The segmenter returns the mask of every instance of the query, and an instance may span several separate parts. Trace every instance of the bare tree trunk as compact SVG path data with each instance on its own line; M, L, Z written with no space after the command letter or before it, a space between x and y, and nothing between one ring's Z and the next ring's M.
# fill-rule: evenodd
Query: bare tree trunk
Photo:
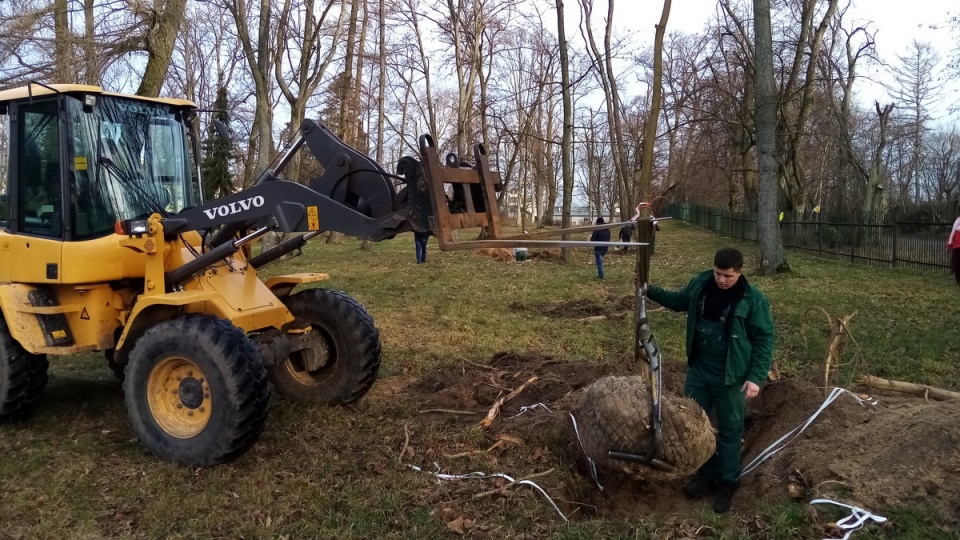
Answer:
M757 131L757 147L759 155L760 174L758 210L758 235L760 251L760 262L759 273L770 274L789 270L785 255L781 233L778 224L777 198L778 194L776 147L776 111L777 105L774 89L770 4L770 0L754 0L755 36L756 96L755 123Z
M861 212L865 223L872 223L877 217L879 204L881 200L883 186L881 174L883 159L883 151L886 144L886 129L890 114L895 106L891 103L881 108L878 102L874 102L878 117L879 131L878 142L874 152L873 158L866 181L864 199Z
M663 41L671 6L671 0L664 1L660 22L656 26L654 46L653 81L653 89L650 110L647 121L643 144L640 181L637 195L640 202L651 199L653 156L662 96L662 67Z
M386 27L385 0L379 0L378 5L378 43L379 47L378 56L378 107L377 130L377 145L375 158L378 163L383 164L384 156L384 123L385 113L384 109L385 97L386 75Z
M67 0L54 0L54 26L55 32L54 55L55 67L54 72L55 82L62 83L73 83L75 78L72 68L72 38L69 24Z
M621 205L629 207L633 205L634 186L629 173L630 168L626 158L626 146L623 140L623 133L621 117L621 105L612 63L612 54L610 39L612 30L614 2L609 0L604 39L604 49L603 53L597 47L589 20L592 16L593 0L579 0L586 21L582 25L586 34L587 50L594 62L594 66L598 71L601 84L604 94L608 120L608 128L611 145L611 153L615 176L622 199Z
M565 32L564 11L563 0L556 0L558 23L558 36L560 59L562 94L563 119L561 149L562 185L563 185L562 222L561 227L566 228L571 226L572 194L574 184L572 162L572 142L573 118L569 62ZM561 262L570 262L570 248L562 248L561 253ZM565 234L562 239L568 239Z
M166 0L162 10L155 10L158 3L154 4L154 19L146 36L148 57L142 81L136 93L142 96L157 97L164 82L173 52L176 37L184 18L186 0Z
M84 78L85 83L91 85L100 85L100 69L96 54L95 39L94 0L84 0L84 21L85 25L84 40L85 71Z
M328 0L319 17L314 18L316 0L306 0L301 9L305 11L301 14L296 13L297 6L292 6L290 0L285 0L278 16L276 46L278 61L274 64L275 78L278 87L290 106L290 133L295 134L300 130L306 111L307 104L322 80L337 51L337 44L343 31L344 12L340 11L330 39L331 45L321 59L320 41L330 30L324 24L328 15L337 3L335 0ZM285 170L285 175L289 180L298 181L301 162L301 153L297 152ZM290 43L294 38L297 42L296 56L285 73L283 63L279 60L289 56Z
M367 134L366 141L361 141L360 132L360 127L361 109L360 102L361 90L363 82L363 73L364 61L366 57L365 49L368 24L370 20L369 13L369 4L368 0L363 0L363 11L364 15L361 26L358 51L357 74L357 80L351 97L355 118L352 124L354 145L357 148L365 152L369 152L369 134ZM360 249L365 251L371 249L372 241L363 238Z

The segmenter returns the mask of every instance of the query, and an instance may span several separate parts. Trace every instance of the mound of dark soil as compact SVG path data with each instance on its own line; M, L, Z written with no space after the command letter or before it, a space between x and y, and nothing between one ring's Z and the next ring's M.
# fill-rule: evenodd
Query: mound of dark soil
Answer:
M572 318L576 319L602 315L610 317L618 317L627 315L633 312L634 306L634 296L619 296L608 295L598 299L579 299L567 300L554 303L532 304L526 304L515 301L507 306L512 310L539 313L549 317L562 318Z
M807 430L741 480L741 488L734 501L734 511L746 512L759 501L770 502L791 497L803 500L826 497L882 515L891 508L919 507L936 514L947 528L960 525L960 483L956 480L960 465L960 402L927 402L921 398L879 396L877 405L862 404L846 393L827 407ZM399 393L416 403L420 411L438 411L421 414L422 421L474 427L496 401L526 383L524 389L500 409L500 413L486 430L491 441L506 435L521 438L530 448L523 459L545 452L569 463L569 475L557 484L544 486L556 499L566 501L563 511L625 517L644 517L653 512L690 512L695 504L682 497L683 479L672 481L639 481L626 475L601 470L598 479L604 489L600 492L588 472L580 466L582 453L572 438L569 412L575 408L587 386L604 376L629 374L630 361L615 365L565 361L536 354L501 353L485 362L467 363L451 371L433 373L410 383ZM776 440L804 422L822 405L825 396L812 384L793 378L765 384L759 397L748 404L743 463L747 463ZM669 362L664 365L664 394L681 395L685 365ZM504 469L511 466L509 453L498 457Z

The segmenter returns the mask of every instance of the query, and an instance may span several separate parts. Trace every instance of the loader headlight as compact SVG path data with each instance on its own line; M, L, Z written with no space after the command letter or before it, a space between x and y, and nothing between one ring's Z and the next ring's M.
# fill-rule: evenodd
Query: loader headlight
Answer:
M117 235L138 236L145 235L148 231L148 224L147 220L124 220L115 222L115 231Z

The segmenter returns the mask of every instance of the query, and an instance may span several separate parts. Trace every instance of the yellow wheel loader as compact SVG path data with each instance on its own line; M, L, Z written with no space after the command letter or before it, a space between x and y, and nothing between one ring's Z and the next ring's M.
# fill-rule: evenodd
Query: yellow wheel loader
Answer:
M364 395L375 381L381 358L380 338L372 319L360 304L339 291L299 286L327 279L324 273L304 273L259 279L255 270L298 249L319 232L334 231L378 242L410 230L433 231L444 249L565 244L523 237L501 238L495 194L500 182L490 171L482 144L475 146L472 166L452 154L442 165L430 136L420 138L420 159L404 158L397 167L402 176L389 174L367 156L343 143L320 123L307 120L292 147L248 189L211 201L201 200L197 108L191 101L119 95L94 86L33 84L0 92L0 115L7 119L5 168L0 169L0 190L4 189L0 219L0 422L28 419L44 394L49 356L101 351L122 381L129 421L141 442L158 457L196 467L230 461L252 446L265 425L271 380L277 390L293 398L328 405L351 403ZM282 179L282 170L305 145L324 169L306 185ZM257 256L252 256L251 242L271 231L303 234ZM482 226L488 233L483 241L451 243L450 230Z

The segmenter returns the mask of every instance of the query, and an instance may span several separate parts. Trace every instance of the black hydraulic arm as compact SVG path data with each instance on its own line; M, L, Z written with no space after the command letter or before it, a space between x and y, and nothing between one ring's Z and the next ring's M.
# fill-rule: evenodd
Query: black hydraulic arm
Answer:
M277 180L258 184L244 191L214 200L197 207L187 209L162 221L165 233L171 236L192 230L201 230L238 223L243 223L252 228L267 227L269 231L289 232L334 231L372 241L379 241L409 229L404 210L399 211L377 218L373 218L302 185L282 180Z

